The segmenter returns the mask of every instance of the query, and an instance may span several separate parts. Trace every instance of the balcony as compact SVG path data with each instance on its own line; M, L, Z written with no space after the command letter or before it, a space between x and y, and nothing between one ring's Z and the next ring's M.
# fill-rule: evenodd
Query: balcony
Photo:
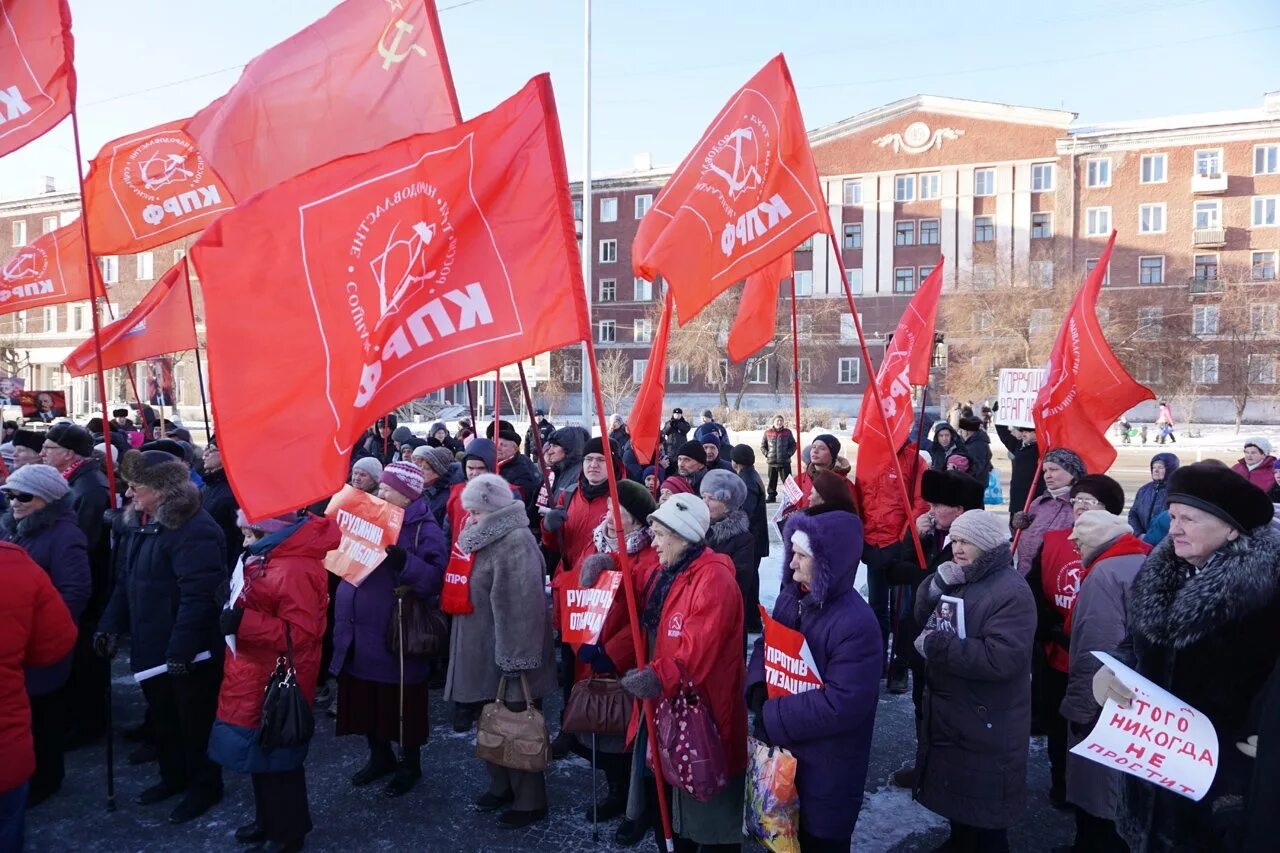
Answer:
M1214 173L1210 174L1197 174L1192 176L1191 187L1193 194L1218 194L1226 192L1228 188L1228 176L1224 173Z
M1201 294L1222 293L1225 289L1224 281L1215 277L1203 277L1197 276L1189 279L1190 292L1192 295Z
M1192 242L1195 247L1213 247L1226 245L1226 229L1223 227L1212 227L1210 228L1198 228L1193 230L1193 237Z

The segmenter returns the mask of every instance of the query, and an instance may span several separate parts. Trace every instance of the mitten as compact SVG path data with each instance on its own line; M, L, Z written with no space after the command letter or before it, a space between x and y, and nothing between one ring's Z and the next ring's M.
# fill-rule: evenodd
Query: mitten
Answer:
M633 669L621 678L621 685L628 693L637 698L642 699L656 698L662 693L662 687L661 682L651 666L640 670Z
M607 554L593 554L585 559L580 570L579 585L584 588L589 588L593 586L603 572L613 569L613 557Z
M567 517L567 512L562 509L551 509L543 517L543 524L545 529L549 532L555 532L561 529Z
M93 648L96 654L103 658L110 659L114 657L118 648L118 635L111 633L96 633L93 637Z
M922 658L928 658L925 649L926 641L934 632L930 630L925 630L917 637L914 643L915 648Z
M175 660L168 660L166 663L167 673L171 676L184 676L190 673L190 667L189 663Z
M1133 692L1118 679L1110 668L1103 666L1095 673L1092 683L1092 690L1095 700L1100 706L1105 704L1108 699L1113 699L1123 708L1127 708L1133 697Z
M1029 528L1032 522L1032 517L1029 513L1022 511L1018 511L1012 516L1011 523L1011 527L1016 530L1021 530Z
M945 561L938 566L937 573L942 582L949 586L953 586L961 584L965 581L964 569L958 564L953 561Z
M600 673L613 673L617 671L616 666L600 644L583 644L578 653L579 660L592 668L593 672Z
M1250 758L1256 758L1258 739L1258 735L1251 735L1243 742L1237 742L1236 746L1242 753Z
M238 607L234 607L221 610L219 621L220 630L223 635L235 635L237 632L243 618L244 612L244 608Z
M407 555L404 549L394 545L390 545L386 547L386 556L380 565L394 572L398 572L402 571L405 565Z

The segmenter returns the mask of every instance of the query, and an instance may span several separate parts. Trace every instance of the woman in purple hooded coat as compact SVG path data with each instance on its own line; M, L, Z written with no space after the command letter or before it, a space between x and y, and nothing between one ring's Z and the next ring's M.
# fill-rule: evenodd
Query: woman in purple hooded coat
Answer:
M798 761L796 780L800 799L800 842L802 851L848 850L863 798L884 653L877 618L854 586L862 540L862 522L854 515L831 505L792 515L785 526L783 580L772 618L803 633L823 682L822 688L766 700L763 638L757 639L746 677L748 705L757 714L756 737L792 752Z

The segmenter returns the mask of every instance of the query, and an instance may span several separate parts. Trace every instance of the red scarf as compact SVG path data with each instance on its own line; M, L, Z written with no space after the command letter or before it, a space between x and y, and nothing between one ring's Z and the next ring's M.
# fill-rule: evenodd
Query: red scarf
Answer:
M90 460L80 458L82 459L78 459L61 472L64 480L69 481L77 470Z

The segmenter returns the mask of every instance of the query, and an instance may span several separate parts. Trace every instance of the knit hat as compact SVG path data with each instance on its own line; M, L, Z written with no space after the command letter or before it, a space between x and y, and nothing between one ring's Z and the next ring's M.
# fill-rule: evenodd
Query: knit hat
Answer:
M985 486L967 474L955 471L947 471L925 470L922 476L921 497L929 503L962 508L968 510L981 510L984 505L984 494Z
M605 439L600 436L593 436L585 442L583 449L583 457L593 454L597 454L602 456L606 455L605 446ZM611 438L608 445L615 456L617 455L617 447Z
M851 488L848 479L830 470L821 469L812 478L813 490L821 497L823 506L832 506L851 513L856 514L856 509Z
M1054 448L1043 455L1042 463L1053 463L1064 469L1072 478L1073 483L1088 473L1086 467L1080 456L1073 451L1065 448Z
M462 492L461 501L463 508L470 512L493 512L504 508L517 500L508 482L496 474L483 474L469 481Z
M705 466L707 459L705 450L700 442L691 439L682 444L677 451L677 457L684 456L689 458Z
M648 476L657 476L657 470L656 466L651 465L644 468L641 475L641 480L647 480Z
M254 530L268 535L277 532L297 523L298 518L296 513L288 513L273 517L265 518L255 522L250 522L240 508L236 510L236 524L238 528Z
M664 479L660 486L660 492L664 490L674 494L693 494L693 490L688 480L681 476L672 476Z
M641 484L631 480L623 480L618 482L618 488L620 504L633 518L642 523L657 507L656 502L649 491Z
M412 431L406 426L398 426L393 432L391 437L394 442L402 443L413 437Z
M383 467L380 461L376 457L367 456L361 458L354 463L353 470L360 470L376 481L381 477L383 471Z
M1009 541L1009 528L1008 521L995 513L979 510L968 510L953 521L949 531L952 541L958 539L973 544L985 553Z
M706 418L714 418L713 412L709 409L702 411L702 416Z
M1132 530L1125 519L1118 514L1103 510L1089 510L1076 519L1068 538L1078 544L1081 555L1087 558L1103 546L1126 534L1131 534Z
M143 452L154 451L162 452L169 455L177 459L185 461L187 459L185 450L179 442L166 438L145 443L138 448Z
M1123 488L1117 481L1105 475L1093 474L1080 477L1070 490L1070 497L1074 498L1081 493L1089 495L1097 499L1108 513L1119 515L1123 510L1125 499Z
M463 460L464 469L466 460L473 458L480 460L484 463L488 472L495 473L497 465L497 456L496 447L490 439L473 438L467 447Z
M11 440L14 447L24 447L38 454L42 450L45 434L37 431L19 429L13 436Z
M132 485L140 485L161 491L173 491L183 484L191 482L190 471L185 462L171 454L161 450L149 450L131 450L125 453L121 461L121 472L125 480Z
M113 462L118 461L119 451L114 445L110 444L99 443L94 445L94 450L96 454L100 454L104 459L109 451L110 451Z
M45 434L45 439L50 442L75 453L80 457L89 458L92 454L94 441L90 432L86 429L77 425L59 423L50 428Z
M1260 437L1252 437L1245 440L1243 447L1246 448L1252 446L1259 450L1265 456L1271 454L1272 447L1270 443L1266 438Z
M749 445L743 444L739 444L733 447L731 454L731 462L750 468L755 466L755 456L754 451Z
M673 495L654 512L649 515L648 519L651 524L657 521L673 533L690 543L695 544L703 542L710 525L710 515L706 504L699 498L691 494L680 494Z
M808 534L804 530L796 529L791 534L791 543L793 551L797 551L811 557L814 556L814 550Z
M833 460L839 457L841 446L840 441L833 435L824 433L816 436L811 443L822 442L828 447Z
M1219 464L1201 462L1178 468L1168 480L1168 503L1189 505L1208 512L1243 532L1250 532L1269 523L1274 515L1274 507L1265 492L1234 471Z
M737 473L722 469L714 469L707 472L700 485L702 497L709 497L720 501L725 504L730 512L740 509L747 496L746 486L742 479Z
M54 502L69 493L69 487L65 479L55 467L42 464L28 464L13 472L2 487L5 492L32 495L47 502Z
M441 447L430 447L425 445L415 449L412 455L414 459L423 461L439 476L447 476L454 457L447 449Z
M410 462L396 461L385 466L378 483L388 485L404 496L414 501L419 498L425 483L421 470Z

